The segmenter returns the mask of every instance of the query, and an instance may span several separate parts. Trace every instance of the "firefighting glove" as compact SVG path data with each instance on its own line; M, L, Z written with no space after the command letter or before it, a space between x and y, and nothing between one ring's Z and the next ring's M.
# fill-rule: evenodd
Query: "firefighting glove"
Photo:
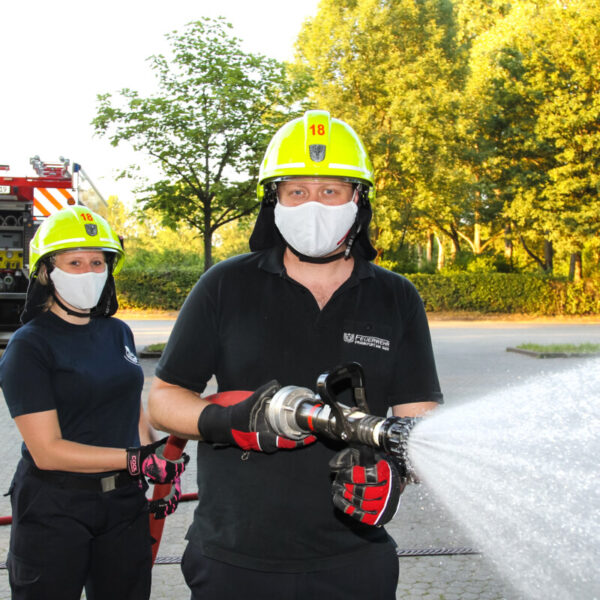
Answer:
M189 456L184 452L178 460L170 460L164 457L163 453L168 437L166 437L161 440L145 446L130 448L127 449L127 468L130 475L136 477L143 475L149 479L152 483L169 483L184 472L186 465L189 460Z
M155 519L163 519L175 511L179 503L181 496L181 481L179 475L173 480L170 493L165 497L155 500L149 501L149 511L154 515Z
M294 441L277 435L271 428L266 419L266 411L270 400L281 387L275 379L259 388L245 400L237 404L225 407L215 404L208 405L202 411L198 420L198 430L204 441L216 445L234 445L246 450L261 451L267 453L271 453L281 449L295 449L314 442L316 438L312 435L300 441Z
M392 458L370 448L363 447L359 448L349 447L336 454L328 463L334 477L332 487L333 504L336 508L364 524L380 526L389 522L394 516L400 504L400 496L404 489L406 483L400 476Z

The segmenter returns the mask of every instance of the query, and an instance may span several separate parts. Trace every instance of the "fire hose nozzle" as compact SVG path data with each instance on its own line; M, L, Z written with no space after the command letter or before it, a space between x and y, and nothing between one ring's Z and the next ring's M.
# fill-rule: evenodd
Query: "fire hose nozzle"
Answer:
M292 440L297 441L304 439L311 433L309 429L307 430L298 424L297 415L300 411L300 407L305 405L309 410L318 404L318 400L313 391L307 388L289 385L284 387L277 391L273 397L269 402L266 415L270 425L277 434Z
M401 475L410 480L416 480L407 458L407 443L411 430L422 418L389 417L385 418L371 415L356 407L351 407L323 399L308 388L293 386L287 386L280 389L269 402L266 413L267 422L278 435L297 441L311 435L333 439L348 443L363 444L367 446L380 449L393 457L401 471Z

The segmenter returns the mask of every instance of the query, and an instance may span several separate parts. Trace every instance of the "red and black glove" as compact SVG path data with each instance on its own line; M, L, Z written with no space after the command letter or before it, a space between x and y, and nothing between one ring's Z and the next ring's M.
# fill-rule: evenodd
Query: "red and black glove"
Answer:
M173 480L170 493L165 497L149 501L149 511L153 514L156 519L163 519L175 511L179 503L181 496L181 481L179 476Z
M168 483L172 481L183 473L190 457L184 452L178 460L170 460L164 457L164 450L168 437L166 437L161 440L148 445L127 449L127 468L130 475L136 477L143 475L147 477L152 483Z
M400 503L400 497L406 483L400 476L392 458L366 447L360 449L349 447L336 454L329 462L330 469L335 476L332 486L333 502L336 508L364 524L373 525L385 525L395 516Z
M223 406L212 404L203 408L198 421L198 429L204 441L218 445L234 445L246 450L251 450L271 453L281 449L295 449L309 444L317 440L313 435L299 441L294 441L277 435L268 424L266 417L266 411L269 401L281 387L277 381L273 380L259 388L246 399L240 403L229 406Z

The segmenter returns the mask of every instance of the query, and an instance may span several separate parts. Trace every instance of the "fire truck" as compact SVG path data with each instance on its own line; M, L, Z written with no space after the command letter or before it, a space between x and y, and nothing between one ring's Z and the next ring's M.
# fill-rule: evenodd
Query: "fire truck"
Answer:
M59 163L47 163L40 160L38 155L29 160L37 176L14 177L9 174L10 169L8 165L0 165L0 330L8 331L16 329L20 323L19 318L24 306L29 279L29 244L39 226L47 217L68 206L78 204L89 204L82 198L80 183L82 179L88 182L99 199L105 204L105 201L79 164L73 163L73 172L69 171L70 161L61 157Z

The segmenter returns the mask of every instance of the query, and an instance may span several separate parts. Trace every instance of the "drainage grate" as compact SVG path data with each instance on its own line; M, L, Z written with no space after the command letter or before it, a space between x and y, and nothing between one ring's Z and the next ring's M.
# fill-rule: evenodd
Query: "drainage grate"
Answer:
M396 552L399 557L424 556L460 555L469 555L480 554L480 552L472 548L466 547L461 547L457 548L437 548L415 549L407 549L397 548Z
M398 557L440 556L447 555L471 555L480 554L480 552L472 548L466 547L461 547L457 548L437 548L415 549L406 549L398 548L396 551ZM181 564L181 556L158 556L155 561L155 565L162 565ZM6 569L6 562L0 562L0 570Z

